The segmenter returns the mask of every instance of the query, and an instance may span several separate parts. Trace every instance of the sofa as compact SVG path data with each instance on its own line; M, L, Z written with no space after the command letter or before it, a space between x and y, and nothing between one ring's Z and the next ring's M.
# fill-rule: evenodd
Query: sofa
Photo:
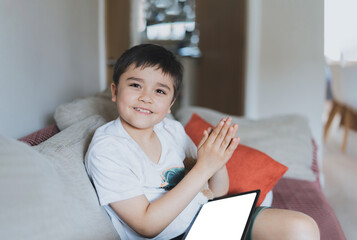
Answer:
M46 127L20 139L16 139L0 136L0 206L1 210L0 219L0 239L119 239L106 212L100 207L95 190L86 173L83 162L86 151L96 128L117 117L115 105L111 101L109 90L95 95L80 99L58 106L54 114L55 124ZM307 214L314 218L319 227L322 239L346 239L334 212L323 193L320 183L320 171L317 159L317 147L311 135L307 120L303 116L293 115L283 115L257 120L253 120L241 117L232 116L233 122L239 124L238 134L241 139L241 144L260 151L282 164L288 167L287 171L272 187L273 196L272 207L296 210ZM220 118L228 115L210 109L199 107L186 107L178 109L173 115L167 116L176 119L186 126L194 112L211 124L217 123Z

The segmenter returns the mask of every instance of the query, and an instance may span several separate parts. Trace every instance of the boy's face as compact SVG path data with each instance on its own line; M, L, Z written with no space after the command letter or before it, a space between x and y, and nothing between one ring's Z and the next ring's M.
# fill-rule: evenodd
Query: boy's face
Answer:
M120 77L117 88L113 82L111 86L112 94L112 101L116 102L118 111L124 128L146 129L151 128L156 124L160 122L165 118L166 114L171 112L170 109L174 102L173 100L174 92L173 80L170 75L165 75L162 71L156 67L136 68L134 63L128 67L128 68Z

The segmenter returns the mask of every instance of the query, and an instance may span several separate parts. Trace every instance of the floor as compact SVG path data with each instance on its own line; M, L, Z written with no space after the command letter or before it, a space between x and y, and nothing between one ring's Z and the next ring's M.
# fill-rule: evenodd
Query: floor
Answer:
M349 130L346 152L344 153L341 152L341 145L344 132L342 128L339 125L339 117L336 116L330 129L329 134L323 148L323 167L322 167L325 179L324 188L324 192L328 200L335 212L341 224L347 239L357 239L357 229L356 225L357 221L357 189L356 185L357 181L357 131ZM325 111L323 119L326 121L331 105L328 101L325 107Z

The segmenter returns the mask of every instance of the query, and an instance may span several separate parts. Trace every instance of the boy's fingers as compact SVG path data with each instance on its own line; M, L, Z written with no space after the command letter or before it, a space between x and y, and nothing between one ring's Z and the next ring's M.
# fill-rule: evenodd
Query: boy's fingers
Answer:
M232 117L228 117L221 129L217 136L215 140L215 144L217 144L217 146L221 146L222 142L224 141L226 137L229 132L228 131L230 127L232 119L230 118Z
M211 130L211 128L207 129L209 130L204 130L202 138L199 144L198 145L197 149L198 147L198 149L204 144L207 139L209 135L209 133Z
M233 129L232 127L229 127L228 132L226 136L222 142L220 147L222 150L223 151L227 148L232 139L232 137L230 137L230 133L234 130Z
M215 140L217 136L220 132L222 128L223 127L226 120L224 117L217 125L213 130L209 136L208 141L211 143L213 143Z
M239 137L235 137L237 138L233 138L227 149L226 154L227 154L227 158L230 159L234 151L237 147L239 145L240 139Z
M238 125L236 124L232 125L234 126L230 126L224 139L224 142L223 140L221 146L222 150L226 150L232 139L235 135L238 129Z

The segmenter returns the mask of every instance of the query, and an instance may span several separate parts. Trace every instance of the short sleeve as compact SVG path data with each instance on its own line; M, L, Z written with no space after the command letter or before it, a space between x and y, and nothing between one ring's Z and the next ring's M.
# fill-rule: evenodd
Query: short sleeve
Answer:
M193 141L191 139L186 133L184 128L180 122L177 122L178 126L178 130L182 140L183 146L185 153L186 158L190 158L197 159L197 148Z
M187 135L183 126L180 122L171 119L165 118L164 123L165 121L164 126L169 133L171 134L170 138L175 139L177 147L181 147L183 149L186 158L192 158L197 159L197 148L193 142L188 135Z
M106 205L110 203L135 197L144 194L144 193L140 184L140 180L134 170L135 166L128 165L128 160L125 155L125 145L112 140L113 141L103 141L90 148L87 154L87 171L92 180L97 192L99 199L101 205Z
M186 157L190 158L197 159L197 148L196 146L188 135L185 132L185 151Z

